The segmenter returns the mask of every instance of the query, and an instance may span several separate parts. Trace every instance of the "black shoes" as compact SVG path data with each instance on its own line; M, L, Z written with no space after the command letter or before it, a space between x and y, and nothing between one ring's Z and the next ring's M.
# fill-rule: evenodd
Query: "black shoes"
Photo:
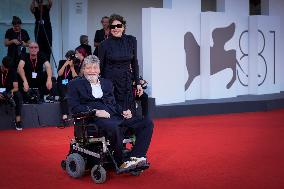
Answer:
M21 123L22 122L15 122L15 127L17 131L19 131L23 130Z

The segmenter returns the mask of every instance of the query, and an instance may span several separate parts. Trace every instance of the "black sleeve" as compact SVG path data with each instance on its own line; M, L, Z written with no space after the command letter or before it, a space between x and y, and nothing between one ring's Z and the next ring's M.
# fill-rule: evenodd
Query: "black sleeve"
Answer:
M131 66L133 71L134 78L136 85L140 83L139 80L139 68L137 56L137 41L135 37L131 36L131 39L133 47L132 46L133 50L133 55L134 55L131 62Z
M10 41L12 39L12 35L11 34L10 29L8 29L5 34L5 39L9 39Z
M42 53L40 53L39 56L39 61L43 63L43 64L47 61L49 60L46 58L46 56Z
M81 104L80 101L80 92L78 88L79 84L80 81L75 80L70 82L69 83L67 86L67 96L66 94L68 105L70 108L72 114L74 114L78 113L91 111L91 108L89 106Z
M106 58L105 59L106 53L106 46L105 48L106 44L105 41L103 41L98 48L98 57L100 61L100 66L101 76L104 77L104 70Z
M67 60L60 60L59 63L57 72L60 70L66 61Z
M100 43L99 34L100 30L97 30L95 34L94 43Z

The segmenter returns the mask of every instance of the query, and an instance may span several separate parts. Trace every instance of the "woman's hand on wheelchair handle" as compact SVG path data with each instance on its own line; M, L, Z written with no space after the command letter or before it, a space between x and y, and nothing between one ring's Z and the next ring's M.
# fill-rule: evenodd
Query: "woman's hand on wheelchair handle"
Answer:
M103 110L96 110L96 115L97 117L106 118L110 118L110 115L107 111Z

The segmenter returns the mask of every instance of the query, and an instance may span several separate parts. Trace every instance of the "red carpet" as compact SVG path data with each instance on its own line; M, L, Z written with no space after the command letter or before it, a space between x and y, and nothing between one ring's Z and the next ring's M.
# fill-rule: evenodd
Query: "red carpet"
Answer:
M100 188L116 189L139 188L143 189L152 188L165 188L219 189L284 189L284 109L267 112L249 113L168 119L161 119L155 120L155 126L153 138L149 151L149 158L152 166L140 176L136 177L129 175L117 175L113 172L109 173L107 182L101 185L93 183L89 175L77 180L69 177L66 173L61 170L60 162L65 156L68 150L69 141L72 137L72 128L58 129L54 127L31 129L24 129L21 133L13 130L0 132L0 189L37 189L58 188L62 189L69 188L87 189Z

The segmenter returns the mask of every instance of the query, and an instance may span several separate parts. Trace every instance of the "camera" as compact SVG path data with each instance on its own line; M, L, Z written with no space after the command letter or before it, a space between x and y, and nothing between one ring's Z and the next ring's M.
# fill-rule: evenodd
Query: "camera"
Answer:
M66 59L68 60L72 60L74 65L79 65L80 63L80 59L78 59L77 55L76 57L76 52L73 50L69 50L65 55Z
M3 101L8 104L10 104L11 107L15 107L16 105L16 104L13 98L12 93L13 92L7 92L5 91L1 93L4 98L4 100Z
M25 103L32 104L39 104L40 102L40 94L38 89L36 88L33 88L29 89L29 90L26 95L27 99L26 97Z

